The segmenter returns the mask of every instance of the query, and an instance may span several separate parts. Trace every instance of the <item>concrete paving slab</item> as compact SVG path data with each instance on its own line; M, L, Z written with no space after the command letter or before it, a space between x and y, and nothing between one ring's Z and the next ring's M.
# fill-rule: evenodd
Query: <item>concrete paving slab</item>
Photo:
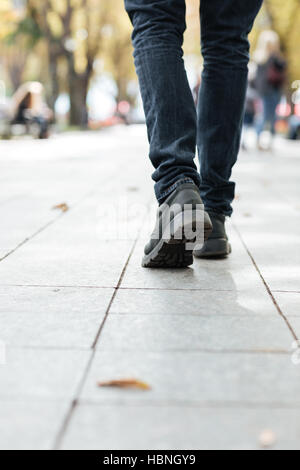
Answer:
M300 366L293 365L290 354L250 353L224 352L220 353L187 351L151 352L141 351L97 351L96 355L80 398L81 402L108 404L162 404L166 405L175 403L207 406L211 404L224 404L234 406L241 404L245 406L257 404L264 407L282 405L299 407L300 403ZM153 388L149 391L141 391L132 389L98 388L96 383L128 378L133 378L144 381Z
M99 341L97 347L103 350L133 350L162 351L191 350L207 350L221 351L225 350L270 351L289 351L292 343L293 337L285 322L280 316L268 317L268 328L265 327L266 319L248 310L244 315L238 316L214 316L209 314L204 316L188 315L113 315L109 316L106 322Z
M300 409L274 409L246 408L199 408L183 406L179 407L173 406L148 407L138 406L95 406L83 405L77 408L63 442L62 448L66 450L82 449L87 450L130 450L134 449L141 450L149 449L165 450L262 450L263 434L268 430L274 437L274 443L269 447L273 450L300 450L300 427L299 423Z
M79 349L91 347L103 320L114 291L113 289L80 289L72 288L0 287L0 317L1 329L0 338L10 347L72 348Z

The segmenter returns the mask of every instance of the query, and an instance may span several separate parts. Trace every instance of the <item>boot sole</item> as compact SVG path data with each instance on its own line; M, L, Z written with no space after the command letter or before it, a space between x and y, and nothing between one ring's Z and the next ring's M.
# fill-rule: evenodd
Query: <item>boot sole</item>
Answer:
M194 257L201 259L218 259L225 258L232 253L232 248L229 242L225 239L215 239L213 240L208 240L204 246L201 250L194 250Z
M183 213L178 214L171 222L168 228L170 236L167 240L164 236L162 238L152 251L152 252L144 256L142 263L142 266L146 268L185 268L193 264L193 249L187 250L186 248L186 244L195 242L195 238L202 234L203 227L197 231L197 215L195 210L190 215L188 224L184 224L183 217ZM204 212L204 242L208 239L212 231L212 225L208 214ZM183 234L191 232L192 230L197 236L192 239L184 237L178 240L178 233ZM203 213L200 214L203 218Z

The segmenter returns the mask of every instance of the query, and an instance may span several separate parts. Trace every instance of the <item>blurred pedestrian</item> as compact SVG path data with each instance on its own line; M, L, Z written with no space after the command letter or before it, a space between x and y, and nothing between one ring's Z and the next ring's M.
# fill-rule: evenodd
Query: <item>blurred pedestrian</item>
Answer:
M247 142L246 144L248 130L253 128L255 122L255 118L257 110L257 100L258 96L252 82L249 82L247 88L245 104L245 109L243 125L242 142L242 146L243 150L247 150Z
M261 144L260 137L267 125L269 126L272 138L269 149L271 149L273 137L276 133L276 121L277 119L276 110L281 100L283 92L283 88L286 80L286 63L281 52L279 35L276 32L268 30L262 32L259 37L257 49L254 54L254 59L257 64L257 73L255 81L255 85L261 99L262 105L262 111L261 116L258 120L256 129L257 133L257 145L259 149L264 149Z
M289 139L294 140L300 139L300 116L294 114L290 117L289 122L289 130L288 135Z
M12 117L11 124L24 124L29 132L29 125L35 123L39 128L39 138L43 139L48 137L49 124L53 116L52 112L48 107L43 97L44 88L42 84L38 82L27 82L20 86L12 98Z
M244 116L243 124L242 141L242 146L243 150L247 150L247 136L248 130L254 127L256 114L257 114L258 102L259 96L255 88L254 80L255 78L257 67L252 61L249 65L248 84L246 94Z
M183 233L190 223L197 235L201 230L207 240L203 247L194 251L195 256L202 258L228 255L232 251L225 231L225 217L233 214L231 205L235 192L235 184L230 180L232 168L236 161L239 150L247 82L249 54L248 34L252 28L254 20L262 4L262 0L200 0L202 51L204 62L197 114L191 90L189 86L182 56L183 35L186 28L186 0L125 0L125 6L133 25L133 39L135 63L145 110L150 146L150 158L155 169L153 176L159 208L157 215L157 225L145 250L143 267L185 267L193 264L193 252L186 249L186 242L192 241L187 237L176 238L180 228ZM197 143L201 169L199 174L194 162ZM202 212L204 228L197 223L197 214ZM171 209L171 217L165 216Z

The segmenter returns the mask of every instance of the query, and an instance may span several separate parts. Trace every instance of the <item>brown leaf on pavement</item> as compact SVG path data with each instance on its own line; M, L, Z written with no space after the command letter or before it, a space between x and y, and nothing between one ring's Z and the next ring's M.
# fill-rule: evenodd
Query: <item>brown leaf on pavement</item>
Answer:
M63 203L56 205L51 209L56 210L61 210L63 212L67 212L69 209L69 207L67 203Z
M113 380L105 382L98 382L98 387L107 387L126 388L134 388L142 390L150 390L151 388L149 385L144 382L134 379L121 379L117 380Z

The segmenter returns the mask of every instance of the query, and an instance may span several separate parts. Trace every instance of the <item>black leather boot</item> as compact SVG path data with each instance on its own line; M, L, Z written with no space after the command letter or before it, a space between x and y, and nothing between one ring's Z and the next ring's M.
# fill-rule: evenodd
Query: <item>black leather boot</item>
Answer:
M220 258L227 257L232 251L225 228L225 216L221 214L215 213L211 211L208 211L211 221L213 225L213 229L207 241L206 241L201 249L194 249L194 256L198 258Z
M203 203L201 199L198 187L192 183L182 183L175 190L158 209L156 225L149 242L145 248L145 254L142 263L142 267L155 268L181 268L189 266L193 263L193 243L201 238L207 239L212 230L212 225L208 214L205 212Z

